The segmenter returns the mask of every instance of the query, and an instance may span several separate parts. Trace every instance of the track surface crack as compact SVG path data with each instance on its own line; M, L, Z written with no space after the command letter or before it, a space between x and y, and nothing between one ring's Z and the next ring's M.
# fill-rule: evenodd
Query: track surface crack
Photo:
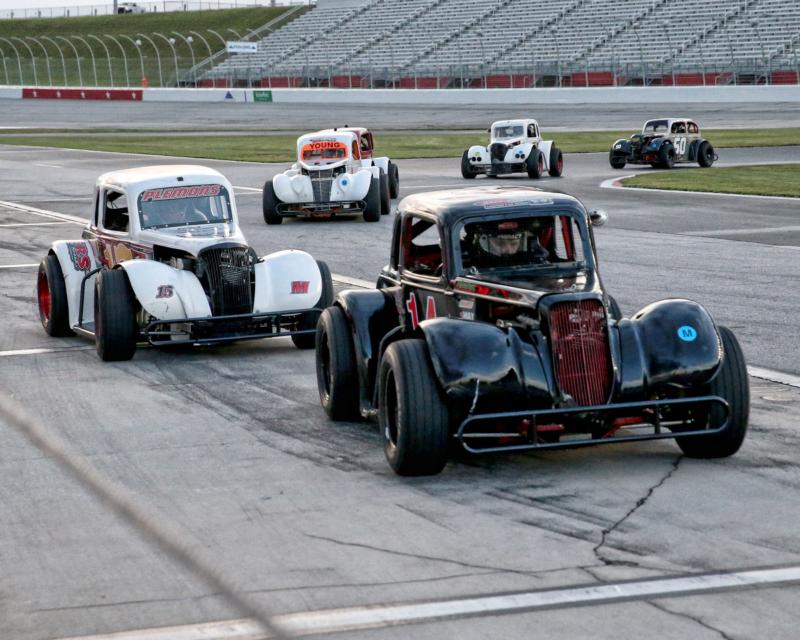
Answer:
M672 615L678 617L690 620L703 627L704 628L716 633L724 640L734 640L733 638L721 630L705 622L700 618L689 614L672 610L660 604L652 602L648 602L648 604L661 611Z

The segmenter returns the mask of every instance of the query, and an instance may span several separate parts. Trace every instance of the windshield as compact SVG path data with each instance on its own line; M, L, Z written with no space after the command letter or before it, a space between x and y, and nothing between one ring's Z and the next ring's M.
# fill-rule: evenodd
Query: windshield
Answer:
M232 222L230 198L226 188L217 184L209 184L151 189L143 191L138 200L141 229L148 229Z
M347 158L347 145L342 142L334 140L326 141L314 141L303 144L301 148L300 157L303 162L329 162L341 160Z
M524 127L521 125L508 125L504 126L495 127L493 131L493 138L498 139L503 139L521 137L524 135Z
M643 128L643 133L666 133L668 130L668 120L654 120L652 121L648 121Z
M469 276L491 276L495 278L532 271L550 272L567 269L572 272L585 266L583 241L577 221L569 215L531 215L510 219L506 217L488 221L484 220L463 224L458 231L461 251L461 272Z

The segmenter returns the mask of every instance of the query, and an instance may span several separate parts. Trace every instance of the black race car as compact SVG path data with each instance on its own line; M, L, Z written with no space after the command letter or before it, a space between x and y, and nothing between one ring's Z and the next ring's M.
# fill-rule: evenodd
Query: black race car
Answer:
M624 168L626 164L649 164L654 167L670 169L677 163L698 163L700 167L709 168L718 158L711 143L702 137L699 127L694 121L687 119L658 119L647 121L644 125L641 133L633 134L630 139L620 139L613 144L609 154L610 165L616 169Z
M716 325L704 307L687 299L668 299L652 303L624 320L614 300L605 292L597 267L592 227L605 221L604 212L588 212L576 198L527 187L490 187L423 193L404 198L396 218L389 266L381 271L376 290L346 290L321 314L316 336L317 376L321 403L332 420L377 416L391 467L400 475L436 474L445 466L449 446L454 440L473 453L553 448L674 437L686 455L703 458L730 456L739 449L747 430L749 399L747 372L740 347L730 329Z

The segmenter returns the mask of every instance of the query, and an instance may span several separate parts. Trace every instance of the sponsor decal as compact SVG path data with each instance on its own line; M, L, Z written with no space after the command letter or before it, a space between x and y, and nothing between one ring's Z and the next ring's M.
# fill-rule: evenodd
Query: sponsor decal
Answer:
M141 197L142 201L146 202L160 200L170 200L194 197L211 197L219 195L222 188L221 185L215 184L207 185L185 186L151 189L144 191Z
M173 297L174 293L174 287L171 285L160 285L157 289L156 298L158 299L169 298Z
M460 311L459 315L461 319L472 320L474 320L474 311Z
M475 303L475 299L470 298L459 299L458 304L459 308L464 309L470 310L474 309Z
M85 243L72 243L67 245L70 258L75 269L78 271L88 272L91 268L91 259L89 252Z
M309 289L310 281L291 281L291 294L307 294Z
M312 150L346 148L346 145L336 140L312 140L304 145L303 149L314 149Z
M253 90L253 98L254 102L270 103L273 102L272 90Z
M677 329L677 334L680 339L685 342L693 342L698 337L698 333L696 329L689 325L683 325Z
M416 296L412 293L406 303L406 307L411 317L412 329L416 329L419 325L419 312L417 306ZM435 298L432 296L427 296L426 305L426 319L431 319L437 317Z

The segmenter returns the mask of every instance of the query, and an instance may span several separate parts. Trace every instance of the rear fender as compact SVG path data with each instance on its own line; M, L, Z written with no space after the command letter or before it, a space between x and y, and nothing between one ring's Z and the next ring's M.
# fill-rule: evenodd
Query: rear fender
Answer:
M273 187L277 198L282 202L294 203L303 202L314 202L313 190L310 178L306 175L292 172L292 174L284 173L279 174L273 177Z
M81 285L86 274L100 267L96 242L91 240L80 240L78 241L58 241L53 243L49 252L57 257L64 277L68 304L68 317L69 325L73 327L78 325ZM94 302L94 284L95 274L88 278L84 287L83 322L93 322Z
M255 264L255 276L256 282L253 312L258 313L267 313L311 309L318 303L322 294L322 278L316 260L306 252L298 250L284 250L264 256Z
M437 318L423 321L419 325L425 337L436 377L447 395L470 409L491 410L551 403L553 397L539 352L533 345L520 339L516 331L512 329L505 330L489 324L449 318Z
M179 270L160 262L138 259L123 261L118 266L125 271L138 302L147 313L159 320L180 320L191 317L210 317L212 313L205 293L196 275L191 271Z
M345 313L352 332L355 358L357 365L362 409L371 407L383 339L389 332L399 326L398 312L394 297L395 287L379 290L345 290L337 295L335 302Z
M720 339L712 318L704 308L693 301L682 299L667 299L650 304L638 312L629 320L622 320L618 323L622 364L622 394L634 394L653 391L666 384L677 384L687 386L701 386L707 384L716 373L721 361Z

